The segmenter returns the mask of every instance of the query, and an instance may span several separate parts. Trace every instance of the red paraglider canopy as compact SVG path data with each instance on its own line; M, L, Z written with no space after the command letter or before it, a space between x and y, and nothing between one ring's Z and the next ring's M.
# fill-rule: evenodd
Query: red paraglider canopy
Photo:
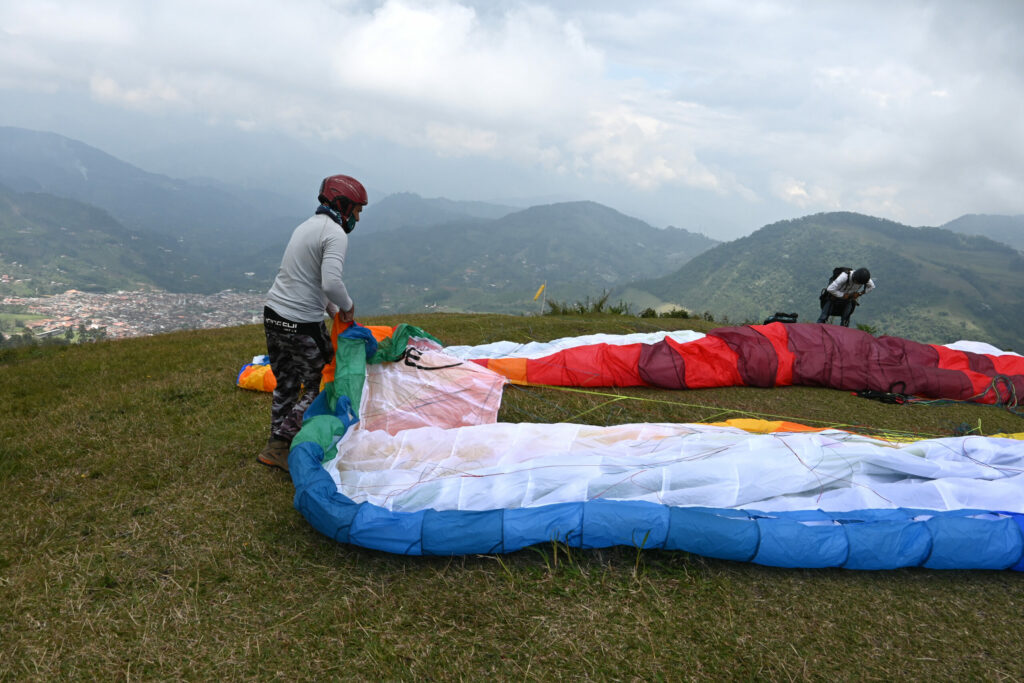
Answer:
M565 349L541 358L517 359L477 359L478 363L503 374L515 383L566 386L651 386L669 389L692 389L729 386L774 387L792 385L818 386L855 391L896 392L930 398L1005 404L1016 394L1024 394L1024 357L1016 355L986 355L892 337L876 337L857 329L809 323L775 324L719 328L694 341L680 342L669 337L652 344L594 344Z

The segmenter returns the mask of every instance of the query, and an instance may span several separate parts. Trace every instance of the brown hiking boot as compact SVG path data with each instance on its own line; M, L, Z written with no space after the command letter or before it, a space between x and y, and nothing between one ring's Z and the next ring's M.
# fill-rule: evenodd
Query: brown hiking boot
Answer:
M273 436L268 439L267 443L257 457L258 462L271 467L276 467L288 472L288 457L290 449L290 445L288 441Z

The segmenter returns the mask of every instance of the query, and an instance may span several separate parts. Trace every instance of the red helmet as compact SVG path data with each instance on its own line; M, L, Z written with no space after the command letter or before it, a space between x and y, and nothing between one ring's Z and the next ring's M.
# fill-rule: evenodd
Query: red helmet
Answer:
M330 206L337 206L336 202L340 199L355 204L364 205L368 203L367 192L361 183L352 177L344 175L334 175L324 179L321 184L318 196L319 201ZM347 202L341 202L342 206Z

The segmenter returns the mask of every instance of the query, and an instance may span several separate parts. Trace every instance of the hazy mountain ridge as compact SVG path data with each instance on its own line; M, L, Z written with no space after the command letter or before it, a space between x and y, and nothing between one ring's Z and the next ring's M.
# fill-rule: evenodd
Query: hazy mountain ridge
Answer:
M887 334L940 344L966 338L988 340L1006 347L1020 347L1024 336L1024 304L1018 294L1024 286L1024 255L986 237L965 235L939 228L917 228L854 213L825 213L769 225L744 238L719 245L666 277L632 284L632 289L693 311L708 311L736 322L747 320L759 321L776 311L798 312L801 321L814 321L818 314L817 296L834 266L869 267L877 286L856 311L853 322L869 324Z
M363 212L360 222L360 231L386 231L404 227L421 228L451 222L481 219L497 219L521 210L521 208L478 201L460 201L441 198L424 198L417 194L409 192L390 194L377 201L372 201Z
M1024 251L1024 216L1018 215L1009 215L968 214L940 226L945 229L964 234L983 236L1008 245L1019 251Z
M145 171L81 142L50 133L0 126L0 183L17 192L46 193L90 204L107 212L127 229L172 238L185 258L186 271L180 279L193 291L210 292L227 287L244 286L248 255L279 235L282 223L293 224L316 203L314 198L299 202L266 192L192 183Z
M25 294L56 293L72 288L87 291L108 291L117 289L168 288L185 284L180 272L183 260L173 240L128 230L102 209L74 200L41 193L15 193L0 185L0 273L6 281L0 284L0 292Z
M666 273L718 243L711 239L679 229L659 229L594 202L574 202L528 208L491 221L466 219L422 229L408 227L381 233L359 232L352 239L347 267L355 297L373 312L387 312L401 305L405 311L440 306L448 309L505 312L535 310L530 298L539 286L547 281L549 296L570 302L596 296L629 279Z
M937 228L917 228L854 213L826 213L768 225L748 236L726 243L676 228L659 229L595 202L569 202L519 209L500 204L422 198L414 193L398 193L372 202L351 241L345 277L363 314L431 309L485 312L533 312L541 309L531 296L546 281L548 298L574 303L612 291L611 300L632 302L635 313L648 307L683 307L733 321L760 320L776 311L799 311L801 321L817 317L817 295L833 265L868 265L879 285L855 315L855 321L871 324L881 332L927 341L948 342L962 337L990 340L1006 347L1021 346L1024 309L1018 294L1024 284L1024 257L1009 246L1019 245L1024 217L968 215ZM152 285L174 291L206 293L231 288L266 291L292 228L311 214L314 202L305 198L286 201L270 193L174 179L146 172L80 142L47 133L0 127L0 184L12 184L17 191L3 190L0 217L0 264L16 261L42 281L60 287L99 290Z

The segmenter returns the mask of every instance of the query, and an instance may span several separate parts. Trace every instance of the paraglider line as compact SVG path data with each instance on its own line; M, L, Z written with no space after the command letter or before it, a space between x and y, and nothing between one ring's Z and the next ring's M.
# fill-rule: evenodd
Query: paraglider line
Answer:
M843 483L853 487L865 489L890 505L894 505L893 501L887 498L874 489L857 482L848 476L844 477L827 475L823 475L819 472L817 467L809 465L801 455L794 449L790 445L783 436L773 434L776 440L780 441L786 449L790 451L796 460L807 469L807 471L815 476L819 481L817 500L819 503L824 495L827 483Z
M1001 374L995 376L987 387L976 395L964 400L911 398L907 402L913 405L925 405L929 406L964 403L975 403L992 407L1004 408L1017 416L1024 417L1024 412L1017 410L1019 403L1014 384L1007 376ZM986 404L980 401L990 393L994 393L995 399L992 404ZM1000 384L1004 385L1005 399L999 389Z
M867 434L880 434L896 440L920 437L940 437L941 435L928 433L893 430L882 430L866 426L828 422L806 418L754 412L704 404L698 404L609 393L563 386L551 385L532 384L528 385L510 385L522 389L526 386L557 390L572 393L576 393L620 399L693 408L719 410L711 417L716 417L732 413L770 419L797 422L805 424L812 423L823 425L828 428L848 429ZM703 418L700 422L707 422L711 418Z
M624 396L620 396L608 401L607 401L575 415L566 419L565 422L573 422L580 417L604 407L612 404L624 399Z

